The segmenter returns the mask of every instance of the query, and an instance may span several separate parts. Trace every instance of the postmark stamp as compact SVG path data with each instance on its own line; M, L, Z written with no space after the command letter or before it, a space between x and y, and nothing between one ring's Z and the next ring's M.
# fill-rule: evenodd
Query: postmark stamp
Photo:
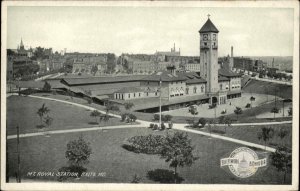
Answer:
M230 157L226 158L222 158L220 161L220 165L221 167L225 167L227 166L232 174L240 178L247 178L252 176L257 172L258 168L267 166L267 158L259 158L256 152L249 148L245 147L240 147L236 149L228 156Z

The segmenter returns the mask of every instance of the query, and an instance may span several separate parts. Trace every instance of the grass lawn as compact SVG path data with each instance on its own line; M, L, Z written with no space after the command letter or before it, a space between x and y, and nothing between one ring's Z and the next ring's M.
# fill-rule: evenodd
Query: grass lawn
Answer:
M212 133L219 134L225 136L243 140L246 141L263 145L265 144L263 140L259 140L258 137L258 132L261 132L261 128L266 127L272 127L275 132L273 136L266 144L268 146L275 148L278 144L282 144L290 148L292 148L292 124L280 124L282 125L262 126L234 126L226 127L226 135L225 132L225 126L213 126L212 124ZM281 128L289 132L288 133L282 140L279 136L278 138L278 133ZM206 125L204 128L199 129L199 130L207 132L209 132L209 130Z
M16 126L20 126L20 133L28 133L40 131L41 130L36 127L41 124L40 118L37 114L38 109L45 103L45 104L50 110L49 116L54 119L52 124L48 130L69 129L80 128L96 126L108 126L126 124L122 122L121 123L120 119L111 117L108 122L102 122L99 124L95 124L95 118L90 117L91 111L71 105L48 100L44 100L35 98L20 96L10 96L7 100L7 134L9 135L16 134ZM66 98L66 96L63 97Z
M145 128L129 128L124 129L78 133L62 134L51 135L50 137L40 136L20 139L21 163L21 171L23 180L33 178L26 176L28 172L32 171L39 172L37 171L56 172L60 168L68 165L65 156L66 145L70 140L77 139L82 133L85 140L91 142L92 152L90 163L86 166L89 172L106 172L106 177L83 177L79 179L69 180L73 182L124 183L129 183L135 174L142 177L141 183L154 183L146 177L147 171L158 169L169 169L168 164L157 155L153 155L139 154L127 151L121 147L126 139L136 135L145 135L150 133L157 134L167 133L164 131L155 131ZM220 167L220 159L228 156L236 148L241 146L233 143L206 137L194 134L189 134L195 148L194 153L200 158L190 167L178 168L179 175L185 179L182 183L200 183L204 184L208 183L241 184L281 184L282 178L282 174L269 165L266 169L262 169L253 176L245 179L240 179ZM17 169L16 140L8 140L9 177L13 180ZM34 177L34 179L56 181L57 177ZM289 173L288 182L292 179ZM261 153L258 149L256 152Z

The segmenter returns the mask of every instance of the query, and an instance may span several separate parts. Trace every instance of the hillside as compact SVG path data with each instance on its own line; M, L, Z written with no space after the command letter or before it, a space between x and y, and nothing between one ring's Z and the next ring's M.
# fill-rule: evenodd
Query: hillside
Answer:
M252 79L243 89L244 92L252 93L267 94L272 95L276 95L281 97L285 99L289 99L288 98L292 99L292 86L274 83L255 80Z

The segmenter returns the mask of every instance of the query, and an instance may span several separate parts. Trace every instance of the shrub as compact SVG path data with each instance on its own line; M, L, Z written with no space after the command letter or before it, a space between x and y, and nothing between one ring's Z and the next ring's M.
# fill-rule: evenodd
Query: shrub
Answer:
M293 112L292 107L290 107L288 111L288 116L292 116Z
M158 115L160 114L154 114L154 119L155 121L159 121L160 116Z
M173 123L171 122L168 123L168 128L171 129L172 129L173 125Z
M174 116L169 115L165 115L163 118L163 121L168 122L166 121L171 121L173 117Z
M164 123L161 123L161 130L165 130L166 127Z
M127 140L127 143L123 144L123 148L132 151L136 153L155 154L160 154L162 150L162 145L163 145L165 141L165 137L161 135L150 135L152 134L145 136L136 136L132 137Z
M137 118L134 114L129 114L128 119L129 117L130 122L135 122Z
M127 113L123 113L122 115L121 113L121 120L123 123L126 119L128 114Z
M174 183L174 179L175 181L175 178L177 183L181 183L184 179L177 174L175 175L173 171L165 169L154 169L156 170L151 170L147 172L147 177L151 180L156 181L154 182L167 183Z
M154 124L153 130L157 130L158 129L158 125L156 124Z
M272 108L271 113L279 113L279 109L277 107L273 107L275 108Z
M189 125L190 126L194 128L198 127L199 123L193 120L189 119L187 120L186 120Z
M251 106L250 102L249 104L248 102L245 107L246 108L250 108Z
M151 122L149 128L153 129L154 128L154 124L152 123Z
M205 118L200 118L198 122L200 125L201 123L201 127L204 127L206 125L207 121Z

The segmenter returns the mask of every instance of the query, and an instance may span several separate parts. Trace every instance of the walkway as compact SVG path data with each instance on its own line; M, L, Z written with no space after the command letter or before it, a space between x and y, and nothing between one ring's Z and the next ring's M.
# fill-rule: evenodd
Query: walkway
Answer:
M43 132L20 134L20 137L29 137L45 135L50 134L61 134L63 133L82 132L99 130L112 129L126 128L139 127L149 127L149 126L151 122L141 120L137 120L138 121L135 121L141 123L137 125L124 125L105 127L98 127L84 128L78 129L60 130L56 130L44 132ZM173 124L173 129L208 136L215 138L240 144L251 147L259 148L260 149L264 149L271 152L275 152L275 149L270 147L265 147L265 146L241 140L228 137L215 134L211 134L209 133L191 129L185 128L185 124ZM58 99L52 98L29 95L28 97L36 98L40 99L49 100L55 101L72 105L91 110L98 110L94 108L89 106L88 106L76 103ZM291 121L284 121L280 122L274 122L254 123L250 123L232 124L232 126L245 126L254 125L252 126L261 125L267 125L282 124L291 123ZM18 136L14 135L10 135L6 137L8 138L6 139L14 139ZM114 114L108 114L110 115L117 118L122 118L118 115ZM104 114L106 112L99 110L98 111Z
M140 127L140 124L136 124L138 125L120 125L116 126L100 127L95 127L85 128L75 129L61 130L45 131L41 132L31 133L20 134L19 137L22 138L28 137L41 136L49 135L54 134L74 133L79 132L95 131L100 130L116 129L129 128ZM17 135L8 135L7 138L8 140L12 139L16 139L17 137Z
M263 78L255 77L251 77L251 79L259 80L262 81L275 83L287 85L291 85L292 86L293 85L292 82L288 81L278 80Z

